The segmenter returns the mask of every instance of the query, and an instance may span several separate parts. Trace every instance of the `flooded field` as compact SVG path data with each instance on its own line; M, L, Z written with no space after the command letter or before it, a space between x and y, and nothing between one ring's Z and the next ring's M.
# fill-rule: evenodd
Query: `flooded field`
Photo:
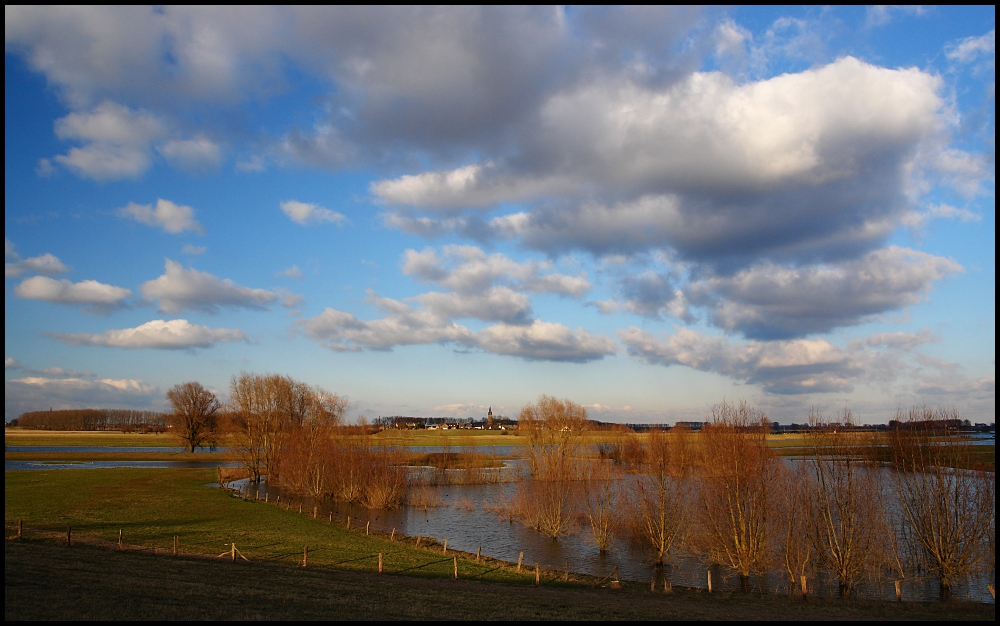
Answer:
M251 497L282 502L294 509L300 506L307 515L316 507L317 517L344 524L349 516L353 527L363 527L370 522L372 531L430 538L442 544L447 539L449 548L473 554L480 550L484 555L516 563L521 556L526 567L534 567L535 563L549 570L564 570L602 577L611 575L616 569L621 580L649 582L657 575L651 555L618 538L606 553L601 554L581 519L570 534L553 540L523 525L505 511L502 504L513 500L517 490L516 483L464 485L458 484L422 487L434 491L431 500L440 502L436 507L404 506L394 510L370 510L357 505L315 500L287 494L280 487L262 482L256 485L244 480L230 485ZM663 572L673 585L707 589L710 571L714 590L739 590L739 578L718 565L709 565L694 555L674 555ZM903 600L933 601L938 599L939 590L935 579L902 581ZM755 593L789 594L787 575L773 570L763 576L751 577L751 586ZM958 584L953 591L955 598L992 603L985 579ZM895 601L894 582L887 581L882 585L864 584L854 590L855 596ZM827 597L837 596L837 582L820 574L808 580L810 594Z

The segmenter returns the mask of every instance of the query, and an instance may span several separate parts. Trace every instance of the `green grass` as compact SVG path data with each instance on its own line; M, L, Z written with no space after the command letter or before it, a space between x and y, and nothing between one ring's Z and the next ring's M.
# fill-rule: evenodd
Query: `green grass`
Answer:
M215 471L198 469L125 469L50 470L5 472L5 515L9 534L19 519L28 528L62 533L72 525L73 535L115 541L121 528L125 543L170 550L176 534L183 552L214 556L226 551L232 542L250 560L300 563L304 546L309 546L309 565L368 571L376 570L378 553L383 553L386 572L404 571L420 576L453 577L452 551L444 558L438 549L415 548L413 539L390 541L388 537L351 530L280 508L270 503L244 501L219 488L205 486L214 481ZM460 576L517 582L533 582L533 576L516 573L494 562L479 564L459 556Z

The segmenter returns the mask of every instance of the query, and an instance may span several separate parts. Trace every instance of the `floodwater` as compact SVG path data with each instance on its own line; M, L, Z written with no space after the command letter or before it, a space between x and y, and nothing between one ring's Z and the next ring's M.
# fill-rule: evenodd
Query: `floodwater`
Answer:
M92 461L39 461L5 460L5 471L26 470L75 469L133 468L215 468L220 465L224 467L237 467L240 463L234 462L190 461L148 461L126 460Z
M332 513L335 520L353 519L352 525L362 525L370 521L374 530L435 538L440 543L447 539L449 548L471 553L481 549L484 555L515 563L522 552L524 565L532 568L536 562L545 569L561 571L568 566L570 571L601 577L609 576L617 567L621 579L648 583L654 574L653 560L640 549L618 539L604 555L589 537L589 528L582 522L569 534L553 540L498 511L501 503L512 501L516 495L517 483L506 482L493 484L429 486L440 499L440 506L424 508L406 506L390 511L369 510L356 505L291 497L296 506L301 502L306 512L317 506L320 517L327 518ZM104 468L194 468L237 467L239 463L211 461L212 452L204 449L205 461L5 461L5 470L81 469ZM691 555L674 555L665 571L673 585L706 589L709 570L714 590L737 590L739 579L715 564L711 566ZM7 452L62 452L95 453L132 452L186 452L185 447L52 446L9 446ZM926 579L903 581L903 600L933 601L938 598L939 590L936 581ZM765 593L789 593L786 577L780 572L771 572L766 575L751 577L753 590ZM955 585L953 597L992 603L985 578ZM288 500L289 496L278 486L265 483L254 485L245 480L231 484L253 497ZM520 446L476 447L475 452L497 455L507 459L505 471L516 471L525 450ZM857 596L895 600L894 584L890 581L881 586L863 585L855 591ZM810 594L832 597L837 593L836 581L819 576L809 579ZM405 450L418 453L466 451L462 446L408 446Z
M512 501L517 491L516 482L481 485L445 485L432 487L440 497L440 506L424 508L409 506L387 511L366 509L360 506L291 496L292 505L310 513L316 505L318 518L329 519L331 512L336 523L342 523L350 515L352 527L358 527L370 522L372 529L382 532L435 538L441 544L447 539L449 548L473 554L481 548L482 554L515 563L522 551L524 565L532 568L536 562L545 569L561 571L568 567L570 571L601 577L609 576L617 567L620 579L649 583L655 574L653 559L641 550L618 539L604 555L590 538L586 523L579 523L572 533L554 540L525 526L497 509L499 503ZM711 566L695 556L673 555L666 572L673 585L706 589L710 570L713 589L735 591L739 589L739 578L717 565ZM902 585L903 600L933 601L939 598L939 588L935 580L905 580ZM280 487L263 483L255 485L243 479L230 485L254 498L288 501L290 497ZM772 594L788 594L788 580L782 572L774 571L764 576L751 577L753 591ZM992 603L986 580L976 580L953 587L953 597ZM865 583L855 590L855 596L895 600L894 584L891 580L880 586ZM811 595L835 597L837 593L836 581L820 575L808 580Z

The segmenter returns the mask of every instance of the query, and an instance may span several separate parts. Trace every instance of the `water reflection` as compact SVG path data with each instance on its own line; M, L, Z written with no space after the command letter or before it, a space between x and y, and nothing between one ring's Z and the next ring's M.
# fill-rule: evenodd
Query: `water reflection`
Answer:
M516 563L522 551L525 566L533 567L536 562L544 569L561 571L568 566L571 571L601 577L609 575L617 568L621 579L649 583L655 575L653 559L618 538L607 553L601 554L585 528L556 540L548 538L498 511L497 503L513 501L517 490L516 483L465 485L457 484L427 487L439 491L441 506L425 508L406 506L390 511L370 510L353 504L335 503L288 495L278 486L263 483L256 485L244 480L231 485L253 498L274 502L279 496L282 504L311 516L316 506L316 517L343 525L349 516L353 527L360 527L370 522L373 531L435 538L440 544L447 538L449 548L474 554L480 549L484 555ZM682 555L673 557L665 573L673 585L706 589L710 570L714 590L739 591L739 578L718 565L710 566L697 557ZM788 578L777 570L751 578L752 589L758 593L789 594ZM903 600L930 601L938 599L938 586L935 580L903 581ZM983 602L992 602L984 579L959 584L953 589L954 597ZM894 583L888 580L884 585L862 584L853 592L859 597L895 600ZM817 575L808 581L810 595L836 597L837 581Z

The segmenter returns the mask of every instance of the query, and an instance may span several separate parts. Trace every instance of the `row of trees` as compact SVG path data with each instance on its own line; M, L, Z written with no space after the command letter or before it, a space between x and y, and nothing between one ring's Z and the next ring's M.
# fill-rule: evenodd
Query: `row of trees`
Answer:
M286 376L244 373L232 378L230 385L230 400L224 407L210 391L194 381L175 386L166 394L174 409L171 420L175 432L192 451L199 446L214 446L223 433L228 434L251 481L258 482L263 479L280 484L291 492L314 497L358 502L373 509L397 506L406 498L407 482L406 469L398 450L373 445L365 427L344 426L343 416L347 406L346 400L319 387L310 386Z
M159 412L123 409L72 409L26 412L11 422L11 426L16 426L28 429L45 430L106 431L112 430L131 431L135 430L160 432L167 426L168 416Z
M522 414L528 421L530 481L522 482L513 510L525 524L556 538L578 521L588 528L600 550L607 550L616 534L647 550L659 565L669 561L672 554L689 553L721 565L738 575L743 589L749 590L751 576L775 569L785 570L792 586L798 586L809 572L822 569L837 579L841 595L848 597L862 580L901 580L920 572L931 573L940 581L942 597L949 598L954 581L978 571L995 572L995 473L970 468L970 447L955 440L954 433L935 428L954 413L921 409L902 411L895 418L910 426L878 436L843 427L853 422L849 411L837 416L836 427L813 414L811 434L803 462L784 463L767 447L766 436L771 430L765 415L746 403L716 405L710 421L699 434L683 429L650 432L644 443L635 437L620 446L627 451L618 461L584 459L578 440L587 424L583 407L544 396Z

